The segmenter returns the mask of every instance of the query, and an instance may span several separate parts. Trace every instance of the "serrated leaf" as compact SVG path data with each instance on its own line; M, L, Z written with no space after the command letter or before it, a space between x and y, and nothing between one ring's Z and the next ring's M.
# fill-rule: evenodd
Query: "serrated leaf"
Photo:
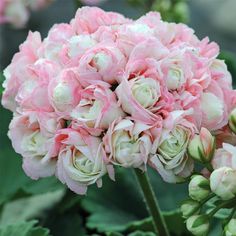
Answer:
M33 221L25 222L20 222L13 224L9 224L0 227L0 236L39 236L49 236L49 230L41 227L37 227L33 226L38 222L34 220Z

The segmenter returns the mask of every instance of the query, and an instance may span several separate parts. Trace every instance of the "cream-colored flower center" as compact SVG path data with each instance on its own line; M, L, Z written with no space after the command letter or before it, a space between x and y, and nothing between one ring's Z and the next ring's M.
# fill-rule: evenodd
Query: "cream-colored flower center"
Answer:
M21 145L22 149L28 152L31 152L37 155L37 154L40 155L40 154L42 155L46 154L43 148L43 146L45 143L47 139L43 136L42 135L39 130L37 130L32 133L33 134L23 136L22 142Z
M108 55L103 52L98 52L100 53L95 54L94 58L93 56L92 64L98 71L105 70L107 67L108 69L109 64L112 59L111 56Z
M138 138L132 137L131 137L127 131L116 131L113 135L113 147L115 151L115 159L120 163L125 163L132 162L135 155L136 154L140 152L140 149L139 140L136 139Z
M170 90L175 90L181 87L181 86L184 82L184 78L183 71L182 72L181 68L175 67L173 67L169 69L166 80L167 88Z
M89 160L86 156L79 151L80 150L75 149L73 155L72 160L74 168L84 173L88 174L92 174L93 172L94 167L94 163Z
M95 126L95 121L101 112L102 108L102 102L98 100L82 99L77 107L73 112L72 110L71 116L76 119L79 120L86 122L87 125L92 128Z
M159 82L154 80L150 78L139 77L137 78L136 78L134 83L132 87L132 92L133 96L138 102L141 106L145 108L149 108L153 107L158 100L160 96L160 86Z
M71 102L72 98L71 90L69 86L65 83L60 83L54 88L53 95L53 99L55 103L62 104L69 104Z
M185 152L188 142L189 136L186 129L184 129L180 126L176 126L176 128L172 131L171 131L169 135L161 144L158 149L158 151L163 157L167 159L171 159L175 157L180 153Z

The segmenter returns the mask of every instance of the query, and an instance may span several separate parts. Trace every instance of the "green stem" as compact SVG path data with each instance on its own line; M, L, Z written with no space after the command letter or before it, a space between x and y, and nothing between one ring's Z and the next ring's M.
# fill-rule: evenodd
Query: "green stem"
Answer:
M146 202L147 209L152 217L152 218L154 229L157 235L164 236L169 236L169 233L163 216L160 209L156 198L153 190L148 176L147 173L142 173L142 171L138 169L134 169L135 174L138 182L142 191L144 198L145 204Z
M206 163L204 164L206 168L207 168L209 172L213 172L214 170L211 164L212 163L207 162L209 163Z
M213 217L221 208L225 208L226 207L230 204L232 204L235 200L236 199L231 200L233 199L226 201L225 201L220 204L209 213L208 214L209 218Z

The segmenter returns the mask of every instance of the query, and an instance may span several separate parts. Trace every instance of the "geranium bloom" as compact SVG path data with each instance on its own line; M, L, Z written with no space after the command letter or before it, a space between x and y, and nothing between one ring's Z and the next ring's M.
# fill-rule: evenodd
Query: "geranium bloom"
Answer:
M221 134L227 129L228 116L236 104L236 94L232 87L232 80L224 62L218 59L219 47L207 38L200 41L187 25L163 22L159 13L152 12L136 20L128 19L118 13L106 12L99 8L83 7L78 10L74 18L68 23L55 24L50 30L46 38L42 39L38 32L30 32L28 37L5 71L4 92L2 98L2 105L15 113L10 126L9 136L16 151L23 156L23 167L26 173L34 179L55 174L61 182L65 184L73 191L80 194L85 194L88 186L95 183L100 187L103 176L107 174L114 180L114 166L129 168L138 168L146 172L148 165L155 169L165 181L174 183L184 181L193 172L194 164L187 151L190 141L199 134L214 132L218 149L212 161L214 167L218 168L222 163L234 169L234 147L224 144L221 149L225 135ZM208 149L213 147L211 140L205 140L203 153L210 155ZM235 136L228 131L227 140Z

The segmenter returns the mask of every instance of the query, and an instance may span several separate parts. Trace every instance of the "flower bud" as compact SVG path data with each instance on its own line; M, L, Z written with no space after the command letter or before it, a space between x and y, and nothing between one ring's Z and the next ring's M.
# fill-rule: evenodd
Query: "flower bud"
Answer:
M210 162L214 154L215 148L215 137L211 135L211 133L205 128L201 128L200 134L198 135L196 134L190 142L188 148L188 152L189 154L194 160L199 161L204 163L209 162Z
M208 234L209 228L210 226L208 217L205 215L194 215L187 219L186 224L188 231L190 231L193 235L198 236L206 236Z
M200 201L204 199L208 196L210 192L210 188L209 181L208 179L200 175L195 175L191 180L189 184L189 195L193 200Z
M231 219L227 225L225 226L224 231L224 235L227 236L235 236L236 234L236 219Z
M210 177L210 185L212 192L213 192L223 200L228 200L234 198L236 195L236 170L226 167L222 167L213 171Z
M200 209L200 205L199 202L196 201L191 199L187 199L189 200L184 201L181 206L181 211L184 218L188 218L194 214L197 213L199 213Z
M229 126L231 130L235 133L236 133L236 108L232 110L229 117Z

